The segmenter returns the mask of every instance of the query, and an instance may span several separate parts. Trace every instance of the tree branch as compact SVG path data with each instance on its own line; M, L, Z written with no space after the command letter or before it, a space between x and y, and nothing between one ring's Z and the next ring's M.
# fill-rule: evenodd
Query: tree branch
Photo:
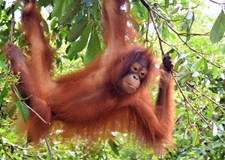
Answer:
M223 106L218 103L210 97L208 96L204 93L198 90L195 86L190 84L190 83L187 82L186 85L190 90L191 88L191 90L194 94L198 95L198 94L194 92L194 90L198 92L199 94L207 99L213 103L218 106L221 111L221 112L225 114L225 111L223 110Z
M145 6L148 11L148 15L152 21L152 22L154 26L154 28L156 32L157 36L159 40L160 49L162 54L162 58L164 56L164 52L162 44L162 40L156 25L154 18L152 14L153 12L151 6L144 0L140 0L143 5Z
M50 126L50 123L46 121L33 109L25 103L24 102L25 107L29 109L35 114L36 114L38 118L46 124L49 124ZM16 95L20 101L23 101L25 99L21 98L21 97L17 92L15 88L15 86L13 86L13 90Z
M223 6L225 3L220 3L213 0L209 0L210 2L220 5L222 4Z
M171 30L175 33L178 37L190 50L194 52L200 57L207 61L209 63L213 65L218 68L221 68L219 65L212 62L206 58L200 53L194 49L187 43L182 39L180 33L179 33L172 27L171 27L166 18L155 11L156 10L151 9L152 11L165 21L165 22L170 29Z
M194 109L194 107L191 103L187 98L181 88L177 80L176 79L175 77L174 80L181 94L184 99L185 103L189 104L189 105L195 112L196 113L200 116L203 121L205 121L205 122L208 126L211 130L212 129L212 125L208 122L206 117L200 112L199 113L195 107Z
M14 32L15 23L15 19L13 18L15 18L14 11L15 4L12 4L11 9L12 16L11 21L11 26L9 38L9 41L13 42Z

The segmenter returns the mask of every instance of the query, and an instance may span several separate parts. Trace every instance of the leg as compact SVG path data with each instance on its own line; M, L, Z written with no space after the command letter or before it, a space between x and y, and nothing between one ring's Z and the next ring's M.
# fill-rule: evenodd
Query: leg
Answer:
M31 97L29 103L28 103L35 112L31 111L29 117L28 121L26 124L29 134L29 139L32 141L38 141L40 137L46 133L50 127L51 117L51 110L46 101L46 98L51 91L52 87L54 84L52 81L49 73L51 69L53 56L53 51L49 46L49 42L47 38L45 38L42 25L41 24L42 18L38 9L35 5L34 0L27 0L26 5L22 14L22 28L26 36L29 47L30 55L30 59L27 65L29 70L30 76L32 78L31 82L33 83L31 91Z
M32 91L32 81L24 58L22 53L20 49L12 43L10 42L8 42L4 47L4 49L3 49L7 59L11 62L10 69L12 70L14 75L20 75L20 80L18 85L17 86L20 92L24 98L25 98L31 95Z
M13 44L13 43L10 42L6 44L4 48L4 52L11 63L10 69L12 70L14 75L18 75L19 73L20 77L19 83L17 86L23 98L28 98L26 101L27 105L31 107L32 109L29 114L28 122L26 123L25 128L27 128L29 137L28 135L29 140L33 141L37 141L44 132L49 129L49 123L51 119L50 109L47 105L45 101L39 98L38 99L39 95L36 90L34 81L31 75L30 74L21 51L18 47ZM39 116L36 115L38 114ZM41 117L42 119L39 118Z

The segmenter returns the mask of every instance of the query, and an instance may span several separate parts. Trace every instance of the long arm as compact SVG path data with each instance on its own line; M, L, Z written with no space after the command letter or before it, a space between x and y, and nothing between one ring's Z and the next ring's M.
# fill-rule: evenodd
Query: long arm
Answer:
M50 80L50 76L49 74L52 64L53 54L52 50L49 46L49 43L47 37L46 39L43 32L43 28L41 24L42 19L40 13L40 12L37 8L34 1L33 0L29 0L29 3L27 3L22 14L22 28L25 34L28 43L30 55L30 60L27 67L31 68L31 72L32 76L38 85L39 84L46 84L46 80Z
M165 130L168 134L168 139L172 138L170 137L173 129L174 121L174 105L173 92L174 88L173 81L173 77L171 73L173 66L171 62L171 59L169 55L165 55L163 62L160 80L159 85L159 91L156 103L155 112L157 117Z
M107 47L111 47L118 48L123 47L129 43L126 42L131 42L132 40L136 35L136 33L131 24L128 28L128 24L128 16L123 9L125 5L126 0L104 0L103 4L102 19L103 26L104 30L104 39L107 46Z
M170 139L167 138L169 133L165 130L164 125L162 125L162 123L158 118L154 111L154 105L153 107L149 101L150 100L145 99L145 101L141 99L138 99L135 108L132 108L135 110L137 118L136 134L138 139L143 139L144 143L145 143L151 147L152 147L156 152L158 148L160 151L163 147L164 142L165 143L169 144L170 143Z

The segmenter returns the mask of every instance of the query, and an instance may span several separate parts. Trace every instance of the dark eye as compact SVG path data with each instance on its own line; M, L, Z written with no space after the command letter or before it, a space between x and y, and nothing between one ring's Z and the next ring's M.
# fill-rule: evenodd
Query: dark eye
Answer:
M144 74L143 72L139 74L143 77L145 76L145 73Z
M146 69L142 69L140 72L139 76L142 78L144 78L146 76L147 72L147 70Z
M140 69L140 65L138 63L134 63L131 67L131 71L136 72L138 72Z

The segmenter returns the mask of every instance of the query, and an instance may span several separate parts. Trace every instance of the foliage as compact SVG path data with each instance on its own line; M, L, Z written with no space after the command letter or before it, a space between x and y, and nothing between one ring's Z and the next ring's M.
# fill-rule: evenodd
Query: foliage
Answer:
M147 45L154 49L156 56L160 60L162 51L170 53L173 59L176 84L175 100L176 102L176 124L173 135L175 143L174 148L168 150L164 155L164 159L225 159L225 134L224 130L225 126L225 96L224 92L225 66L224 58L225 46L224 34L225 30L224 22L225 20L224 11L218 6L221 11L216 18L204 13L210 12L206 8L204 1L170 0L162 0L148 1L151 7L154 20L150 19L150 24L148 24L148 12L139 0L132 0L132 3L127 8L131 13L131 21L135 28L142 36L141 42L147 46ZM98 0L39 0L38 4L41 8L45 20L44 27L47 35L56 51L56 62L55 73L60 74L73 70L80 67L84 64L90 62L104 47L102 36L102 30L100 18L101 12L101 6ZM8 64L5 62L3 54L0 54L0 128L0 159L45 159L51 157L47 150L46 143L43 141L37 149L31 144L26 144L26 140L19 135L14 125L19 113L26 120L27 112L27 108L23 104L23 100L13 94L10 88L17 83L17 77L13 76L8 68ZM154 155L152 151L134 143L125 135L115 133L112 139L104 142L100 140L90 146L87 141L75 139L73 143L64 141L60 142L60 136L50 142L54 159L156 159L161 158ZM0 0L0 48L9 38L11 27L11 7L6 5L6 1ZM14 42L23 48L26 46L18 25L21 21L16 18L16 26L14 30ZM22 3L15 3L15 13L23 9ZM155 24L157 30L153 29ZM157 95L154 91L152 95Z

